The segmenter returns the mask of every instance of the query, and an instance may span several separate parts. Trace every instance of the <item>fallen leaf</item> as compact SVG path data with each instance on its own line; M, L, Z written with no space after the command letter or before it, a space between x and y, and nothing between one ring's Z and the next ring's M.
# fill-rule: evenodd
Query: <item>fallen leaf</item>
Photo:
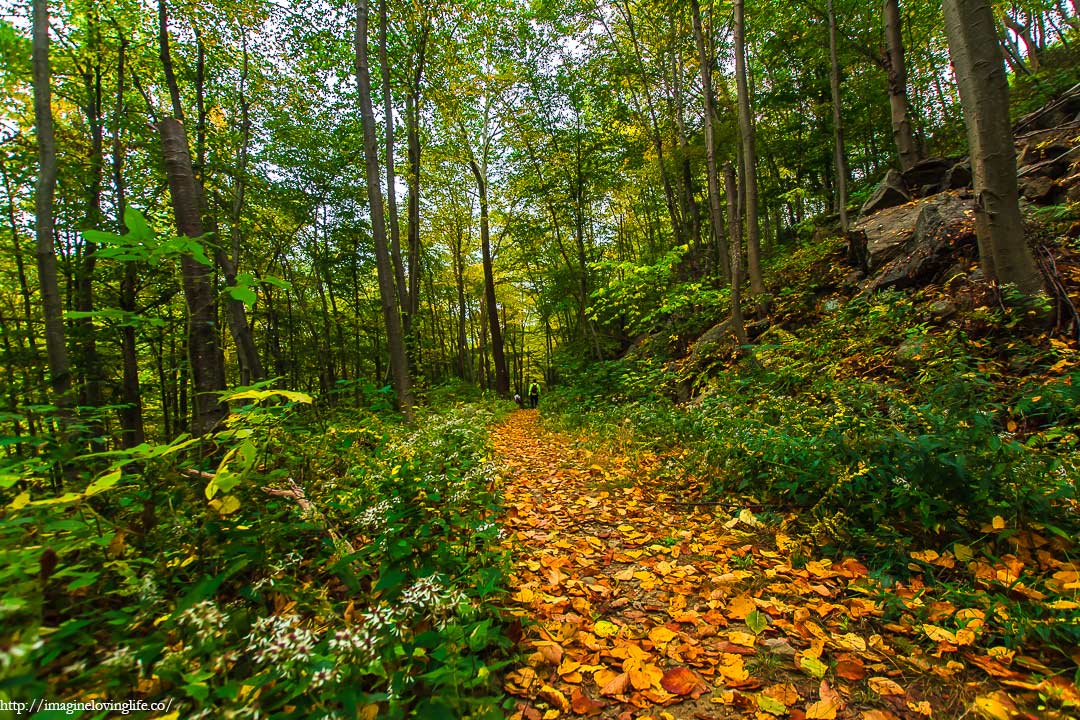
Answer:
M803 670L812 676L819 679L823 677L829 668L818 659L814 657L804 656L800 660L799 665Z
M881 696L897 696L906 694L904 689L894 681L885 677L871 677L868 682L869 688Z
M575 714L589 716L600 714L606 705L606 703L594 700L586 695L580 690L575 688L571 696L571 709Z
M562 692L549 685L543 685L538 693L538 697L550 704L553 708L557 708L561 712L568 712L570 709L570 703Z
M703 691L706 689L704 684L689 668L680 666L670 669L664 673L660 682L661 687L673 694L683 696L689 695L699 689Z
M617 635L619 631L619 627L613 623L603 620L595 622L592 632L598 637L605 638Z
M989 695L976 697L971 708L977 715L985 720L1011 720L1017 712L1016 704L1003 692L998 691Z
M606 696L625 694L630 684L630 678L628 673L624 672L616 675L613 678L600 688L600 694Z

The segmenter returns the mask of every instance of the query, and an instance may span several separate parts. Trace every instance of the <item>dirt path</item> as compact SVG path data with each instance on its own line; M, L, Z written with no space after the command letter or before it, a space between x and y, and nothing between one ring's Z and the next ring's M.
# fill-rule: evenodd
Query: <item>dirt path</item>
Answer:
M833 563L775 549L786 541L776 527L767 528L746 510L733 518L715 507L690 508L662 503L676 499L648 483L646 472L656 459L631 461L575 445L568 437L542 430L535 411L519 411L495 431L497 459L504 469L507 541L515 556L512 600L523 621L521 645L529 657L505 676L505 690L520 699L513 719L534 720L572 717L696 719L737 717L905 719L961 717L970 708L988 710L972 717L1011 718L1016 707L1009 695L987 684L987 673L1024 678L1009 667L1008 651L975 649L984 611L921 598L924 589L917 583L884 593L856 560ZM924 607L921 624L901 612L907 600Z

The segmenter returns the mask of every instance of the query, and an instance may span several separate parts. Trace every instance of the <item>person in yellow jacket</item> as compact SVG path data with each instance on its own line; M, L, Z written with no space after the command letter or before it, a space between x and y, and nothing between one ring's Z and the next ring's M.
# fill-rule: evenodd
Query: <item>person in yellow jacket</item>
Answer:
M534 379L530 385L528 391L529 400L531 408L535 409L538 405L540 393L540 386Z

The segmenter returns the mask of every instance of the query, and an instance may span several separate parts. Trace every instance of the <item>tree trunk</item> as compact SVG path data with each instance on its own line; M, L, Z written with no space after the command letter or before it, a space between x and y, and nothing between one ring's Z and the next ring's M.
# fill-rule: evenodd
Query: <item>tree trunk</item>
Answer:
M412 394L408 359L406 354L392 265L388 248L379 169L378 142L372 104L370 73L367 44L368 34L368 0L357 0L355 50L358 91L363 131L366 178L381 304L387 333L391 374L399 408L412 423L414 402Z
M84 69L83 77L86 100L84 110L90 135L90 147L85 217L85 228L98 228L101 223L101 203L103 163L103 134L102 88L100 68L95 62ZM83 317L74 323L73 328L78 350L76 364L81 376L80 405L97 408L103 405L103 372L100 354L97 349L93 317ZM97 248L96 243L85 241L76 277L74 299L75 310L86 313L94 312L94 276L96 268ZM95 415L89 423L90 436L101 439L104 432L102 418ZM95 17L88 31L93 45L99 42Z
M724 165L725 182L728 210L728 217L731 252L731 317L732 329L738 341L742 346L748 344L748 339L745 328L745 323L741 307L742 279L742 257L741 220L738 213L738 195L737 182L733 166L729 162Z
M500 397L507 397L509 393L509 378L504 350L494 283L490 242L489 213L486 176L478 163L473 159L470 164L477 185L480 202L480 221L485 304L490 333L492 360L495 367L495 390Z
M722 213L720 203L720 192L716 158L713 117L714 119L714 104L711 75L711 62L707 54L698 0L691 0L690 4L704 100L704 132L706 149L710 218L710 225L715 244L718 249L721 276L726 284L732 280L730 252L722 225Z
M1008 86L992 11L987 0L944 0L943 8L950 52L955 71L968 137L974 179L976 227L982 265L986 276L1003 284L1014 284L1026 297L1044 291L1043 279L1025 239L1019 206L1014 139L1008 113Z
M907 170L920 159L913 135L906 87L907 79L899 9L899 0L884 0L883 16L886 45L883 59L888 81L893 135L902 169Z
M394 147L394 126L389 63L387 49L387 33L388 27L387 0L379 0L378 52L380 68L385 128L385 170L387 185L386 203L389 216L388 223L390 238L390 250L401 311L403 331L408 344L411 337L412 306L409 292L418 290L407 286L400 240L400 231L396 193Z
M747 256L749 277L752 291L761 297L766 293L760 263L760 224L758 214L758 196L754 123L751 112L747 82L744 5L744 0L735 0L735 32L736 73L740 132L742 147L743 169L743 190L745 197L745 211L747 231Z
M652 91L645 68L642 51L638 41L635 26L628 2L619 8L623 13L635 52L635 59L641 80L650 122L651 137L657 157L657 165L664 190L666 203L673 233L674 244L682 244L682 237L681 226L676 205L674 191L667 171L663 147L663 140L652 98Z
M121 431L121 443L124 448L132 448L145 441L138 362L136 327L127 322L121 330L122 383L121 390L122 407L119 412ZM118 52L117 69L117 90L113 121L112 158L112 170L118 232L123 235L127 230L124 220L126 208L126 188L123 175L124 147L122 137L124 106L125 72L127 41L121 38ZM119 298L120 309L133 314L137 311L136 299L137 293L138 269L134 260L125 263Z
M250 109L246 91L249 71L249 57L246 31L242 31L242 62L240 82L241 140L237 155L237 162L230 222L231 255L219 242L215 242L215 256L228 287L236 287L242 240L241 221L246 197L247 181L247 171L251 133ZM247 385L265 379L265 373L247 316L246 306L243 302L226 293L226 314L233 339L236 346L241 378L240 385ZM203 186L201 194L204 215L209 216L209 212L205 205L206 192Z
M828 0L827 5L829 33L830 67L830 81L832 104L833 129L835 149L835 162L837 201L841 231L846 239L849 228L847 209L848 200L847 181L848 172L843 130L841 92L841 74L837 46L837 24L832 0Z
M216 395L226 387L223 359L218 341L216 310L211 282L211 267L200 262L189 253L181 257L183 287L188 310L188 347L195 392L195 414L192 419L191 434L201 435L211 430L228 412ZM176 225L179 233L189 238L199 238L204 234L188 143L183 124L175 118L164 118L158 125Z
M51 386L56 404L60 409L62 422L66 422L69 417L72 400L70 391L72 386L66 342L62 303L58 281L54 241L54 197L57 172L57 163L51 104L51 73L49 57L49 14L46 0L33 0L33 31L32 62L34 93L35 125L38 149L39 171L35 194L36 222L36 257L45 323L45 338Z

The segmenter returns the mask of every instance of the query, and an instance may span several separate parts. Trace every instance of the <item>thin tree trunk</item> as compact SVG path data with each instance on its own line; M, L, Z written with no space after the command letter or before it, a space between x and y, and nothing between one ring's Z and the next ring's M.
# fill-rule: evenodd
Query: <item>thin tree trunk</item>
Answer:
M888 80L892 127L893 135L902 169L906 170L913 166L920 158L913 136L907 92L907 77L898 0L884 0L883 16L886 45L883 60Z
M625 2L624 7L619 7L623 12L632 43L634 47L636 63L642 83L642 87L650 121L651 138L657 157L657 164L663 187L675 244L682 244L682 233L676 205L674 191L667 171L663 147L663 141L659 128L659 123L652 99L652 91L645 68L642 51L638 39L629 5Z
M759 296L764 296L765 290L760 262L760 226L758 214L758 196L754 124L751 112L747 82L744 5L744 0L735 0L735 32L736 72L740 134L742 143L743 175L742 187L745 198L745 211L747 230L747 256L749 277L752 291Z
M358 91L363 131L366 178L381 304L386 327L392 380L400 410L412 422L414 405L409 374L409 363L406 353L391 261L388 248L379 169L378 142L373 112L367 43L368 35L368 0L357 0L355 48Z
M402 324L407 344L411 336L412 305L410 299L410 289L407 285L400 241L400 231L396 193L394 149L394 126L389 62L387 48L387 33L388 29L387 0L379 0L378 54L380 67L385 129L385 171L387 183L386 203L389 216L388 223L390 238L390 252L394 267L395 279L402 316Z
M480 221L485 304L491 340L492 361L495 367L495 390L500 397L507 397L509 392L509 379L504 350L494 284L491 249L490 245L489 212L486 173L475 160L470 160L470 166L476 180L480 202Z
M705 139L709 196L710 224L715 244L718 249L721 276L725 283L731 282L731 263L729 246L723 230L719 182L717 168L713 119L714 115L714 104L711 75L711 62L707 54L699 4L698 0L691 0L690 4L702 86L704 106L704 135Z
M66 424L70 417L72 380L70 372L63 317L63 309L58 281L54 241L54 196L57 173L57 163L51 104L51 73L49 57L49 14L46 0L33 0L33 29L32 62L34 93L35 127L37 138L39 170L35 194L36 223L36 256L45 325L45 336L51 386L56 404L60 409L62 423Z
M103 129L102 94L97 21L96 16L90 22L91 53L95 55L83 72L86 101L84 109L90 136L89 173L86 197L85 227L97 229L101 223L101 200L103 165ZM104 404L102 386L104 381L101 359L97 349L93 317L87 316L76 321L73 328L78 350L76 366L80 371L81 380L80 405L98 408ZM95 306L93 288L97 254L97 245L85 240L80 264L75 279L74 306L78 312L92 313ZM104 431L102 418L95 416L89 423L91 435L100 439Z
M944 0L943 7L947 35L967 130L974 179L976 227L982 265L986 276L1003 284L1014 284L1026 297L1044 291L1043 280L1026 241L1019 207L1014 140L1008 112L1008 84L998 43L993 14L987 0Z
M195 393L195 415L192 419L192 434L201 435L213 429L228 412L216 395L226 387L223 360L218 340L214 294L211 285L211 267L195 259L189 252L181 257L184 294L188 309L188 346ZM175 118L164 118L158 125L177 228L181 235L191 238L199 238L204 234L189 150L183 124Z
M845 238L848 234L849 228L847 209L848 200L847 179L848 172L842 121L841 76L837 46L837 24L834 9L833 0L827 0L830 60L830 81L832 105L833 130L835 150L835 162L837 201L841 232Z
M745 323L741 307L742 279L742 253L741 220L739 216L737 203L738 193L735 171L731 163L727 162L724 166L725 183L728 209L728 217L731 252L731 320L733 332L741 345L749 344L745 328Z
M231 256L220 243L215 243L215 259L221 269L228 287L236 287L242 239L241 222L246 194L251 125L249 104L246 93L249 68L249 58L246 30L242 36L242 61L240 82L241 140L238 152L234 194L230 216ZM242 386L265 379L265 373L247 316L246 306L242 301L227 294L226 299L226 314L230 329L237 350ZM201 195L204 205L206 196L204 187ZM208 211L204 206L204 213L208 216Z
M138 362L136 328L127 322L121 330L122 379L121 393L122 406L119 412L121 428L121 443L124 448L136 447L145 440ZM126 189L123 173L124 149L122 136L124 107L125 72L127 40L121 37L118 51L117 72L117 90L113 121L112 158L112 173L118 232L124 234L127 229L124 220L126 209ZM119 298L120 309L132 314L136 313L136 304L138 269L134 260L125 263Z

